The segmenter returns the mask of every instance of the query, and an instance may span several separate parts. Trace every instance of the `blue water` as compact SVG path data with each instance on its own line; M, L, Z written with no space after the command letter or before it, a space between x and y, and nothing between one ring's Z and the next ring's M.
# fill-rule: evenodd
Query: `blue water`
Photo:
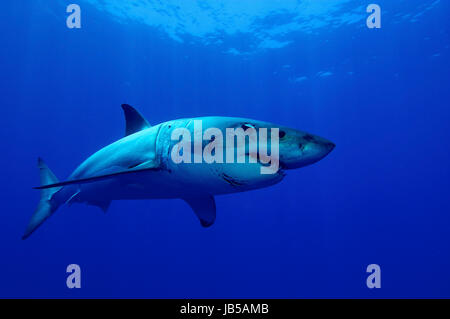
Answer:
M204 1L201 6L192 1L106 1L92 0L50 1L3 1L0 10L0 86L2 109L0 120L1 148L0 297L115 297L186 298L413 297L450 297L450 107L449 2L442 0L377 1L382 10L382 29L367 29L365 8L370 2L351 0L343 1ZM41 155L55 174L63 181L88 155L122 137L125 127L120 103L135 105L152 124L176 118L212 115L244 117L268 121L317 134L335 142L337 148L321 162L293 171L279 184L262 190L216 197L218 218L213 228L203 229L189 207L180 200L114 201L106 215L93 206L77 205L62 207L25 242L20 238L39 200L36 160ZM66 6L73 2L81 5L82 29L66 28ZM82 289L66 288L66 266L73 263L81 265ZM381 289L366 288L366 266L373 263L381 266Z

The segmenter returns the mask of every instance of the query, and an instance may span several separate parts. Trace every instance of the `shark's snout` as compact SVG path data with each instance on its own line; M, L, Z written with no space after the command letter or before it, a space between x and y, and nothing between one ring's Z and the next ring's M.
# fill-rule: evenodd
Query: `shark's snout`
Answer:
M303 154L300 157L300 161L304 160L308 165L316 162L322 159L328 155L335 147L334 143L322 138L315 137L315 139L307 143L303 150Z
M309 165L319 161L328 155L335 147L334 143L324 138L310 134L300 133L291 136L290 140L280 144L280 162L282 167L286 169L294 169Z
M336 146L333 142L327 141L329 142L325 143L326 152L325 156L329 154L335 147Z

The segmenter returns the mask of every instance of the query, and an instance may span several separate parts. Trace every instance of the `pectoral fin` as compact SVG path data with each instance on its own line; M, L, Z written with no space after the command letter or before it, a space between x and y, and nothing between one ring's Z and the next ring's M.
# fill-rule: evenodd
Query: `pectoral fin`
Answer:
M207 227L211 226L214 222L216 218L216 209L215 200L213 196L209 195L205 195L203 196L184 198L184 199L192 209L200 221L200 222L203 227Z

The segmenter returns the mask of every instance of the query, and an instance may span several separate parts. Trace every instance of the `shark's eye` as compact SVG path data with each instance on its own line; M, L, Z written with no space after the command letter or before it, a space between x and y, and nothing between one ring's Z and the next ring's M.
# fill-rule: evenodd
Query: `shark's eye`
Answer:
M284 137L286 134L286 132L281 130L280 132L279 130L279 137L280 139Z
M249 128L253 128L254 130L255 126L254 125L247 123L243 124L242 123L241 127L243 130L247 130Z

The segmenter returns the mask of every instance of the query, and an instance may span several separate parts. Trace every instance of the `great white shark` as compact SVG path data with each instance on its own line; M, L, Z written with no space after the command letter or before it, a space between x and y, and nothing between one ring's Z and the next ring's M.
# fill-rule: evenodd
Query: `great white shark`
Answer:
M335 144L321 137L294 129L256 120L227 117L211 117L179 119L165 122L152 126L139 112L129 105L122 104L126 122L124 137L96 152L79 165L66 181L60 182L50 170L42 159L38 159L41 186L35 188L40 190L40 201L28 225L22 238L26 239L34 231L63 204L84 203L97 206L106 212L112 200L149 199L183 199L192 209L203 227L212 226L216 218L216 208L214 196L257 189L273 185L281 181L285 175L285 170L298 168L315 163L332 151ZM256 128L277 129L279 144L279 168L272 174L261 174L261 167L265 165L259 161L242 163L175 163L171 158L171 153L179 141L171 139L175 129L185 128L194 135L194 120L201 120L204 129L215 128L224 132L228 128ZM253 154L246 153L247 158Z

